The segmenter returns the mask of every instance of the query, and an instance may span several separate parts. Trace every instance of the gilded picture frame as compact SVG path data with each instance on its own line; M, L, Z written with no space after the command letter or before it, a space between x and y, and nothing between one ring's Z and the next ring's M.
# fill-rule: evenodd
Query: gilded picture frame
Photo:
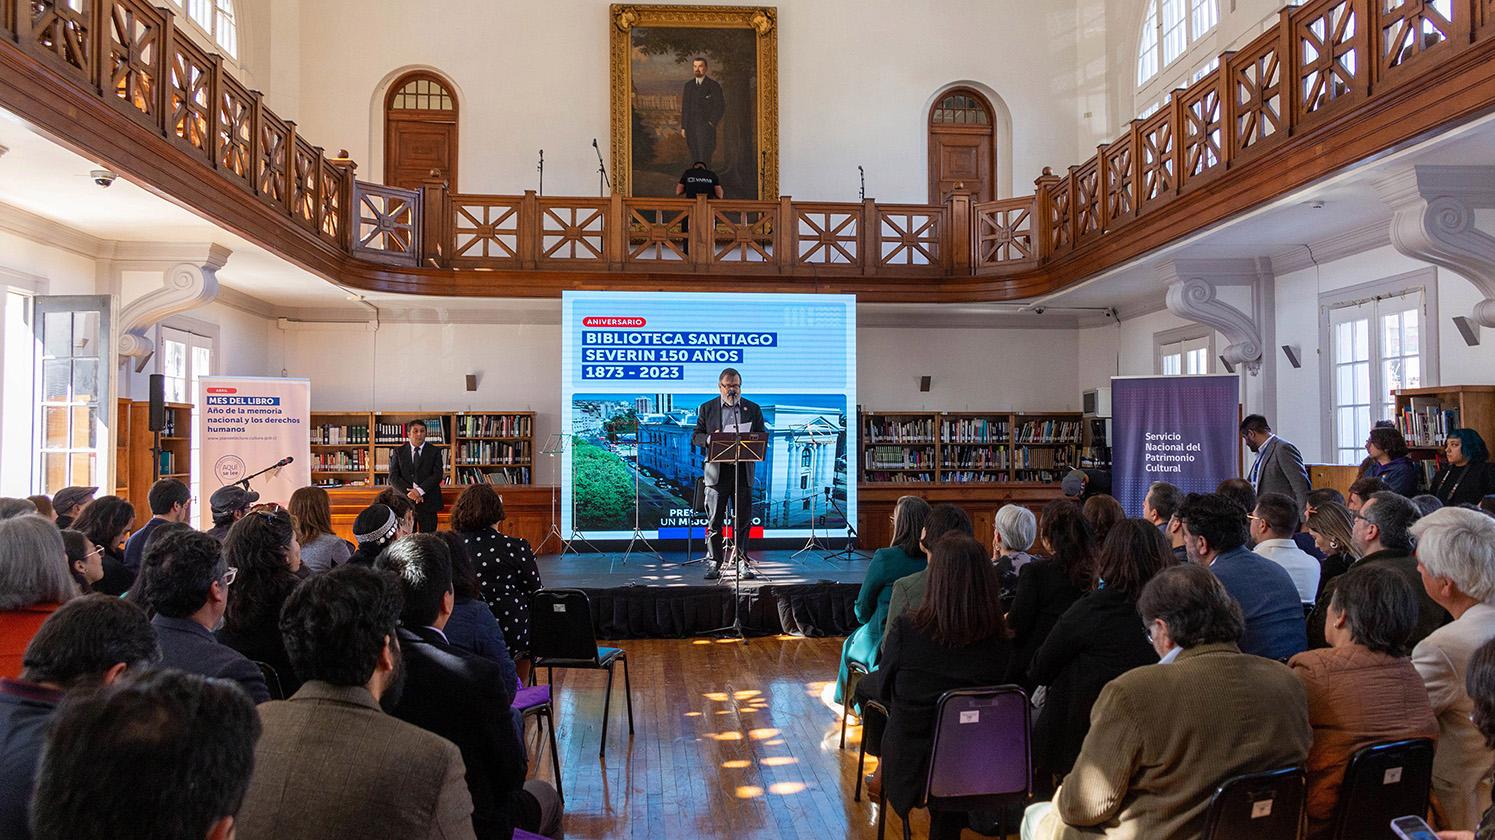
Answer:
M611 155L614 191L628 197L674 196L674 184L696 160L704 160L720 177L726 199L776 199L778 195L778 141L776 7L761 7L612 4L610 10Z

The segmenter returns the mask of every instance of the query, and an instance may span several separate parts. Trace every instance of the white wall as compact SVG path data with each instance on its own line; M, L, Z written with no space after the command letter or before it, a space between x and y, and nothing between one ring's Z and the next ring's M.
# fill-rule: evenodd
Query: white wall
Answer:
M465 192L515 193L536 187L535 151L546 151L546 191L551 194L591 195L597 187L593 137L607 150L609 138L608 0L495 4L486 0L324 0L245 0L256 37L270 45L245 58L270 65L248 68L276 111L296 121L303 136L329 150L347 147L365 180L382 180L382 129L380 85L404 68L438 69L454 81L461 99L460 187ZM1013 115L1012 180L998 185L1003 194L1027 194L1045 164L1060 170L1076 162L1079 80L1076 0L780 0L778 10L781 193L811 200L855 200L858 163L867 169L867 195L886 201L927 201L927 111L937 90L957 81L971 81L993 89ZM293 51L299 55L294 72L288 67ZM1090 67L1092 87L1100 74Z

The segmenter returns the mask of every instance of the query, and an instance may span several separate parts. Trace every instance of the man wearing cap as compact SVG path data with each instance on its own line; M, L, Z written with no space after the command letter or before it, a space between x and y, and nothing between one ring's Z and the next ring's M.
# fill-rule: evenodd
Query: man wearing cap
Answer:
M213 525L206 533L222 543L225 539L230 528L249 511L251 505L259 500L259 494L245 489L238 484L221 487L210 496L210 503Z
M98 488L94 486L68 486L57 492L53 497L53 507L56 514L56 523L59 529L65 529L69 527L83 506L92 501Z

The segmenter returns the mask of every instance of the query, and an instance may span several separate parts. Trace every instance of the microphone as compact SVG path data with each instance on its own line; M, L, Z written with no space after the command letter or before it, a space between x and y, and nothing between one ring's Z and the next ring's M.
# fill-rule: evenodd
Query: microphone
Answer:
M598 142L596 138L593 138L591 143L595 150L598 148Z
M292 463L295 459L291 456L287 456L279 461L275 464L275 468L283 467Z

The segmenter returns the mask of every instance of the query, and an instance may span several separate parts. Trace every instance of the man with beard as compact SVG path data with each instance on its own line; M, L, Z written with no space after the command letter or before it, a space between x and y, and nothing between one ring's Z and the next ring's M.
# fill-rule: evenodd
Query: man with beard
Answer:
M290 661L304 685L292 698L259 706L264 731L255 753L255 773L236 824L240 840L293 840L355 836L366 840L432 838L467 840L473 839L472 806L460 751L451 742L384 713L397 704L405 674L396 631L402 607L400 583L390 574L356 566L343 566L303 582L287 599L280 625Z

